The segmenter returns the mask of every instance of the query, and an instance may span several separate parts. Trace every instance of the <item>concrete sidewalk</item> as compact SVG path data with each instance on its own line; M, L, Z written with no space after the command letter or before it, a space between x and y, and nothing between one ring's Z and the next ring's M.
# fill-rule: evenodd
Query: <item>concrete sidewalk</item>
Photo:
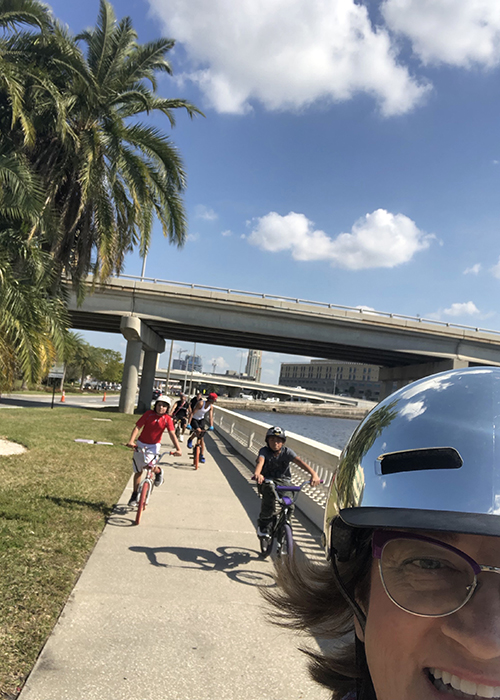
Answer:
M165 457L165 484L155 492L138 528L132 524L136 512L126 506L132 488L130 482L70 597L20 696L21 700L290 700L326 700L330 694L308 680L305 657L296 648L305 641L267 623L259 586L272 586L272 562L259 560L255 524L260 505L246 467L216 435L207 439L210 454L199 470L194 472L184 443L182 458ZM318 534L303 520L295 528L298 541L314 555L319 551Z

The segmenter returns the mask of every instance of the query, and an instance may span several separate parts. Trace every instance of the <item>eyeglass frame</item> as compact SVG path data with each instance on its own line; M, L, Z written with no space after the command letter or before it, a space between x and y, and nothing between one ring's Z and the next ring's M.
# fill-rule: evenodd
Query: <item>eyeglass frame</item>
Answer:
M500 567L479 564L471 557L461 550L452 545L431 537L414 533L408 533L401 531L375 529L372 538L372 554L373 558L378 560L379 569L381 581L385 591L391 601L398 607L408 613L419 617L432 618L436 618L445 617L454 613L464 607L471 599L477 587L478 581L478 575L483 572L487 572L500 574ZM418 613L404 607L396 601L389 592L385 583L382 568L382 554L385 546L389 541L403 539L421 541L437 545L455 554L463 559L470 565L474 575L473 581L469 587L469 591L464 601L457 607L447 613L433 614Z

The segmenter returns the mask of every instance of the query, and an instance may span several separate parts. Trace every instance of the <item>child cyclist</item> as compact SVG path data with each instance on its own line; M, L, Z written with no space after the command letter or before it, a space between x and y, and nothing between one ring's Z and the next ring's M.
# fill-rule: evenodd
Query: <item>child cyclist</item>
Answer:
M188 449L192 449L192 442L195 436L198 438L201 447L200 462L205 463L204 450L204 443L203 436L206 430L212 431L214 418L213 411L213 407L219 396L215 393L210 393L206 401L202 398L199 399L192 410L190 424L192 432L187 442Z
M254 478L257 482L259 492L262 498L261 510L258 521L257 536L262 537L268 536L270 527L275 513L276 501L275 492L270 484L265 483L265 479L272 479L277 485L292 485L291 479L290 462L295 463L311 475L310 485L316 486L320 484L320 479L316 472L289 448L285 446L286 436L285 431L278 426L273 426L266 432L266 446L261 448L259 452L254 473ZM291 495L283 490L282 495Z
M136 505L142 471L155 455L160 453L162 434L167 429L172 443L175 448L173 455L178 456L182 454L175 432L172 419L168 414L170 404L167 396L161 395L155 401L153 410L148 410L137 422L128 441L127 446L136 450L133 459L134 479L132 496L129 501L129 505ZM156 474L155 481L155 486L160 486L163 482L163 470L158 465L155 469ZM136 439L140 433L140 439Z

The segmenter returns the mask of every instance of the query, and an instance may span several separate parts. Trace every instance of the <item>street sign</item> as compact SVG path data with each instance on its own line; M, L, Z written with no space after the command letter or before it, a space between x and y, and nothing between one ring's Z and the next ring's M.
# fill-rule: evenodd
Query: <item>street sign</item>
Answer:
M64 363L59 364L55 363L54 363L49 372L48 377L49 378L59 379L63 379L64 377L65 371L65 367Z

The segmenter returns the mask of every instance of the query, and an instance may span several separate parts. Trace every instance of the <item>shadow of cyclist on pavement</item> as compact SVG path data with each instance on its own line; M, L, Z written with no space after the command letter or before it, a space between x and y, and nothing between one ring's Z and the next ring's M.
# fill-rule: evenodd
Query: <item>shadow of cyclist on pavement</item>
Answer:
M169 568L184 568L223 572L233 580L247 585L270 586L274 585L274 580L272 576L265 572L248 570L247 568L240 568L252 562L261 562L258 553L252 550L233 547L219 547L215 552L208 550L183 547L156 547L132 546L129 551L144 553L153 566ZM176 557L171 564L167 561L173 557L168 555ZM160 561L163 557L165 554L167 562ZM186 562L185 566L176 562Z

